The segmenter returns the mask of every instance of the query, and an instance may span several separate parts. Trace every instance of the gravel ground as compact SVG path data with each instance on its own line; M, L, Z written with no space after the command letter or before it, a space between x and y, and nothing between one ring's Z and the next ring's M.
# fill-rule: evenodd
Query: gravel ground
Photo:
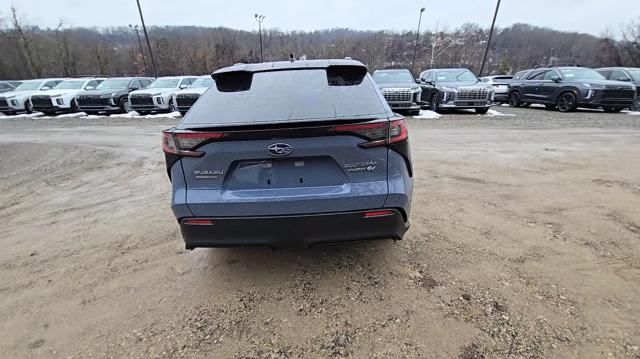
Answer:
M412 227L402 242L382 241L299 250L223 249L184 251L178 227L169 209L169 191L158 132L179 120L166 118L0 118L0 247L0 352L6 358L344 358L603 358L640 358L640 153L640 116L584 111L565 115L540 109L499 108L500 115L446 114L436 120L409 119L415 175Z

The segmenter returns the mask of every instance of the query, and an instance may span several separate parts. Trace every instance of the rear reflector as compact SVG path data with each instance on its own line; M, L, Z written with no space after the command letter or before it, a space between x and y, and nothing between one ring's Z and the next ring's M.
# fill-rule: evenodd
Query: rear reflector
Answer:
M365 212L364 214L364 218L374 218L381 217L390 216L395 214L395 212L391 210L381 210L379 211L373 211Z
M183 224L190 225L212 225L215 223L211 220L197 219L192 219L190 220L185 220L184 219Z

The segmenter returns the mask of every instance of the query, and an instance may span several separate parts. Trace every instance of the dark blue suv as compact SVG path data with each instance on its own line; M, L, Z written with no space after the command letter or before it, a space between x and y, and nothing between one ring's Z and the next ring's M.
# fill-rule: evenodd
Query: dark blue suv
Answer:
M352 60L305 60L254 64L241 64L221 69L212 74L216 84L206 92L177 126L163 131L163 148L172 185L172 209L179 222L187 250L199 247L250 246L286 247L371 239L401 239L408 228L413 181L406 120L393 113L362 63Z

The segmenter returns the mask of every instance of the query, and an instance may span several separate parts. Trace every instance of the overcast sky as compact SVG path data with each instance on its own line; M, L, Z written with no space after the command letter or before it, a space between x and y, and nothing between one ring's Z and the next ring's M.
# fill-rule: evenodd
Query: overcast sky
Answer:
M257 28L253 14L257 12L266 15L264 26L284 30L310 30L343 27L366 30L403 30L416 28L419 8L423 6L427 8L423 18L422 29L433 28L437 25L453 28L466 22L473 22L489 27L495 6L496 0L298 0L141 0L147 25L183 25L224 26L238 29L253 30ZM607 28L617 35L622 24L640 16L640 0L503 0L497 22L502 27L521 22L563 30L583 32L599 35ZM44 27L55 27L61 19L70 26L98 26L102 27L135 24L139 22L135 0L0 0L0 16L6 17L12 4L18 8L25 21Z

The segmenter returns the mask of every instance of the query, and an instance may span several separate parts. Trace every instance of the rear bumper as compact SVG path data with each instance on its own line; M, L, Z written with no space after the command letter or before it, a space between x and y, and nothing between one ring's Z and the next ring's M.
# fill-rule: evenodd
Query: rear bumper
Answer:
M401 240L409 226L409 222L404 220L402 213L395 209L377 210L286 216L234 217L210 218L181 218L180 223L181 230L187 250L199 247L262 246L274 248L293 247L309 247L314 245L362 240L385 239ZM366 218L366 212L390 211L390 214ZM212 224L188 224L188 221L199 220L211 221Z

